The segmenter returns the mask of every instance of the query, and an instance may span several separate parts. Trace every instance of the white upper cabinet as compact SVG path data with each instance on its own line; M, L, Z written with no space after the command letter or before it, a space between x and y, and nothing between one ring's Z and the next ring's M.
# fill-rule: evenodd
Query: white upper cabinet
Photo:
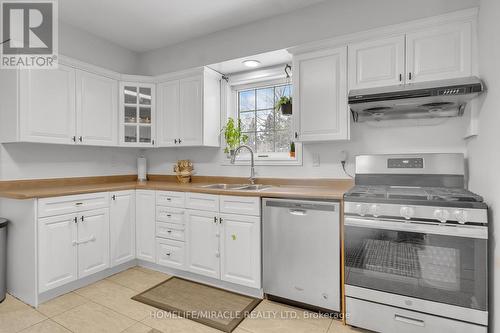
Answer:
M394 85L465 77L473 75L472 38L473 22L460 22L441 25L426 29L406 33L399 36L389 38L365 41L357 43L349 44L349 89L355 89Z
M110 193L110 244L111 266L115 266L135 259L135 217L135 190L130 190L128 191L121 191Z
M170 74L161 78L158 86L158 146L166 147L173 146L219 146L220 118L220 75L206 67L193 71Z
M118 122L118 81L110 78L83 71L76 70L76 106L77 128L77 140L81 143L88 145L97 145L112 146L117 145L118 135L117 136Z
M366 41L348 45L349 86L350 89L357 89L395 85L403 83L405 72L405 35L377 40Z
M294 106L293 115L296 141L320 141L345 140L349 138L349 115L347 101L347 47L338 48L294 55L293 60L294 75L293 82L293 102Z
M141 147L151 147L155 145L156 124L155 121L155 85L149 83L127 82L120 82L120 122L120 138L119 145Z
M409 83L465 77L472 75L472 25L469 21L465 23L458 23L440 26L431 29L409 33L406 38L407 50L406 62L407 74L407 81Z
M76 124L75 119L75 70L69 66L59 65L57 69L47 70L20 70L20 76L19 89L20 127L21 131L19 141L69 144L74 142L76 134L75 128ZM15 122L8 125L15 126Z

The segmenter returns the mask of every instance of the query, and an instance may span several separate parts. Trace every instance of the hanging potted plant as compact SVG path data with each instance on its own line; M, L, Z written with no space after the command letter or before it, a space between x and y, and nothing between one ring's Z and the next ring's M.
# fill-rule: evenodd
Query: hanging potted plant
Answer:
M224 151L228 156L229 158L233 156L235 150L239 145L248 141L248 135L242 134L241 129L241 122L239 119L236 126L235 121L232 117L229 117L226 124L223 128L226 145Z
M292 115L292 97L286 96L282 96L277 102L275 106L276 110L281 110L281 113L284 115Z

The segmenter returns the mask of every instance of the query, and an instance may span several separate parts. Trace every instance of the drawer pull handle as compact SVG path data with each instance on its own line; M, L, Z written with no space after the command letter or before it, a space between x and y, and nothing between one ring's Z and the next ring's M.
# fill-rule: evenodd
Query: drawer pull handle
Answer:
M167 201L171 201L173 199L169 198L166 198Z
M171 218L171 214L169 214L165 215L169 218Z
M405 323L417 326L424 327L425 325L425 324L424 320L417 319L399 315L395 313L394 320Z
M168 233L171 233L173 231L171 230L167 230Z
M95 241L96 239L96 237L94 236L92 236L86 240L80 241L73 241L73 246L80 245Z
M84 204L82 202L78 202L74 204L77 206L80 206Z
M170 256L172 254L170 253L166 253L166 256Z

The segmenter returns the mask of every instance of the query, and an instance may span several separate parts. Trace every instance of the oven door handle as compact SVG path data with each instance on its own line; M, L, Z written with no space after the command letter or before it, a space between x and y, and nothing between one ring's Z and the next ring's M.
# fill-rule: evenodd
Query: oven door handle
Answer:
M430 234L450 236L480 239L488 239L488 235L487 228L479 226L468 226L452 224L443 224L419 222L407 221L394 221L374 219L363 219L359 218L345 217L344 222L345 226L365 228L412 232L426 234Z

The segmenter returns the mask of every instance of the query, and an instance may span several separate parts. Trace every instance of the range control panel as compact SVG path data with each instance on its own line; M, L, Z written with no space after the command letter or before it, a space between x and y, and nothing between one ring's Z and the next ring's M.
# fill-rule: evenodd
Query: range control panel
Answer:
M420 169L424 168L424 162L423 158L391 158L387 160L387 168L392 169L400 168L401 169L405 168Z

